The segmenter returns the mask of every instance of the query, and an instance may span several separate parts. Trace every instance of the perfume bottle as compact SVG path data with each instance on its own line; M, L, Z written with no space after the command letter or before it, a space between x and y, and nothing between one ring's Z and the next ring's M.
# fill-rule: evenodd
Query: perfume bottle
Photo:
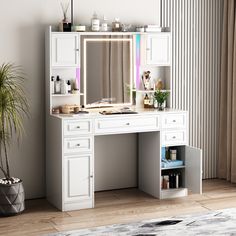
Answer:
M112 31L114 32L118 32L122 31L122 26L120 21L119 18L115 18L114 21L113 23L112 21Z
M144 108L149 108L149 104L150 102L149 99L150 101L148 94L145 94L144 101Z
M91 20L91 30L94 31L99 31L100 29L100 20L99 20L97 15L96 12L93 14L93 16Z

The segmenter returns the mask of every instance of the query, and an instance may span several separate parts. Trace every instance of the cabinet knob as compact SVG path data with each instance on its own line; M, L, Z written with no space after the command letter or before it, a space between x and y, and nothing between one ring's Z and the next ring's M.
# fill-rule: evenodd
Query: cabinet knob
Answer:
M173 120L173 122L176 122L176 120Z
M80 126L77 126L78 129L80 129Z
M90 175L90 178L93 178L93 175Z
M78 148L80 145L81 144L77 144Z
M174 139L177 137L175 136L171 137Z
M76 49L74 50L78 52L79 50L80 49Z
M127 126L131 124L129 122L125 124L127 125Z
M146 48L147 51L150 51L150 48Z

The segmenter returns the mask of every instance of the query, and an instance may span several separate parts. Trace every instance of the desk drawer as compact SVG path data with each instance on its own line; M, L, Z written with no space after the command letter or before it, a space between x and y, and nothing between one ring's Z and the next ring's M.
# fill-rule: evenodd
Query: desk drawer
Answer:
M173 146L181 144L186 144L187 140L187 137L186 130L179 130L177 131L163 131L162 134L162 145L165 146Z
M64 121L64 135L74 135L83 134L87 134L92 132L92 124L90 120L66 120L68 121Z
M174 128L186 128L187 124L186 119L186 113L178 113L174 114L166 114L162 116L162 127L163 129Z
M65 138L64 141L64 153L68 153L69 154L73 153L90 152L92 151L92 137L83 137L79 138Z
M157 116L153 116L151 117L148 116L144 117L129 117L117 118L101 119L97 119L95 122L95 133L111 133L115 132L117 133L125 131L131 131L136 132L146 130L157 130L159 127L159 117Z

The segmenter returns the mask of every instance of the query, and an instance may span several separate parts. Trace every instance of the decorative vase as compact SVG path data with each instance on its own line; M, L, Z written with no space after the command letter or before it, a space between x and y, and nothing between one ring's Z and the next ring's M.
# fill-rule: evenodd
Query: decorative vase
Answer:
M25 207L25 202L24 204L25 197L23 185L22 181L19 182L14 184L0 184L0 215L3 216L10 216L18 214L24 211Z
M153 104L155 109L159 108L158 107L158 103L156 99L154 99L154 104Z
M158 111L163 111L164 109L163 103L158 103L158 108L157 106Z

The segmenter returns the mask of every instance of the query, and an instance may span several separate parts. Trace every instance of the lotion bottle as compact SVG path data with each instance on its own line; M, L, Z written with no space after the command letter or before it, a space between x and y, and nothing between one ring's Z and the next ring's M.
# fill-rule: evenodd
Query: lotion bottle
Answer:
M68 92L68 88L66 80L62 79L64 80L61 80L61 93L63 94L67 94Z
M59 75L57 75L55 83L55 92L56 94L60 94L61 92L61 86L60 79Z
M71 93L71 83L69 79L67 82L67 92L70 93Z
M99 31L100 29L100 20L99 20L97 15L96 12L93 14L93 16L91 20L91 30L94 31Z
M54 76L51 76L51 85L50 83L51 89L51 94L54 94L55 92L55 85Z
M101 31L105 32L108 31L108 26L107 19L104 15L103 20L101 27Z

